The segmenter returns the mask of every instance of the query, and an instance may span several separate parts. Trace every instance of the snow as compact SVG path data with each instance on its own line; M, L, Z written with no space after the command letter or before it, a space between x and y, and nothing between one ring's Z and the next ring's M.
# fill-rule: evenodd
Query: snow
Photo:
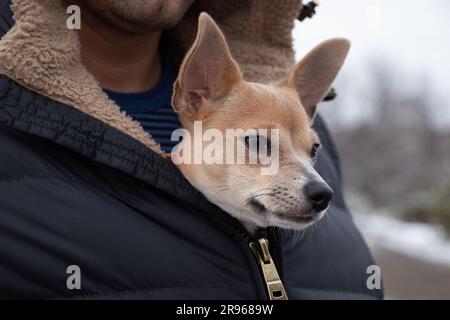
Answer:
M366 239L371 246L384 248L420 259L431 262L450 266L450 242L446 237L445 233L442 227L425 223L407 222L399 220L382 213L378 214L373 214L355 215L355 222Z

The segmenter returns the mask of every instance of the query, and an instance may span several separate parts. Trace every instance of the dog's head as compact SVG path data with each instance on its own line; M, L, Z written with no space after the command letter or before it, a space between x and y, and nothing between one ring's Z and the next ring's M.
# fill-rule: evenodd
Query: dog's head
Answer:
M189 134L185 135L175 152L194 154L186 161L178 163L180 169L188 180L211 201L241 221L249 228L275 226L292 229L301 229L320 219L328 207L332 197L332 190L313 168L320 144L318 137L311 127L317 105L327 93L344 61L350 46L349 41L342 39L327 40L315 48L293 68L288 77L277 83L267 85L245 81L237 63L233 60L222 32L209 16L204 13L200 15L197 38L185 58L174 86L173 107L179 114L183 126ZM229 140L216 145L218 137L229 138L230 129L241 129L234 132L233 143L230 148ZM237 160L240 149L245 151L244 162ZM203 161L206 155L214 155L214 161ZM270 161L263 162L261 155L266 155ZM199 140L199 123L203 134ZM275 169L264 174L262 169ZM256 158L256 162L248 161Z

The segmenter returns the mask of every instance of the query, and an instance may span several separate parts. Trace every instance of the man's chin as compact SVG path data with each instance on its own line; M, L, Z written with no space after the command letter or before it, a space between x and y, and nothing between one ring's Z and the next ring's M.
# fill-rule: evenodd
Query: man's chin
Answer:
M178 24L192 3L194 1L176 0L104 0L105 2L106 10L110 11L113 16L121 22L122 28L126 27L128 31L141 32L159 31L173 27Z

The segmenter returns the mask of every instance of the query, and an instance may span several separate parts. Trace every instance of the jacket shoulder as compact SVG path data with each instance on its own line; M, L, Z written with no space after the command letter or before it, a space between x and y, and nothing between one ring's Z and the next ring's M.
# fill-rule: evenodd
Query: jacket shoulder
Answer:
M1 148L0 159L0 180L13 180L21 177L42 176L51 174L49 167L43 164L42 150L39 150L39 145L45 144L32 136L9 127L4 124L0 124L0 144Z
M12 17L13 15L10 6L10 1L8 0L0 0L0 38L4 36L3 35L7 33L14 23L14 21Z

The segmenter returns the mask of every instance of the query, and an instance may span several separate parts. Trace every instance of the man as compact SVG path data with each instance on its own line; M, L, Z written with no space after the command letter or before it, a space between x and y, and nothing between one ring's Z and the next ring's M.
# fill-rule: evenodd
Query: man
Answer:
M171 148L170 131L180 125L169 107L171 88L180 60L192 41L199 12L208 11L223 28L232 50L248 80L269 81L283 76L292 64L291 29L302 4L297 0L198 1L168 0L84 0L74 1L52 0L12 0L0 0L0 237L0 297L7 298L267 299L266 282L249 244L251 240L236 221L206 200L202 195L190 186L165 154ZM267 235L273 260L290 299L335 298L382 298L382 290L367 288L367 268L374 264L369 251L355 227L343 201L338 160L334 145L322 120L318 117L314 123L323 145L318 162L318 171L333 187L335 195L327 218L299 238L283 230L269 230ZM75 4L81 8L81 30L67 29L67 6Z

